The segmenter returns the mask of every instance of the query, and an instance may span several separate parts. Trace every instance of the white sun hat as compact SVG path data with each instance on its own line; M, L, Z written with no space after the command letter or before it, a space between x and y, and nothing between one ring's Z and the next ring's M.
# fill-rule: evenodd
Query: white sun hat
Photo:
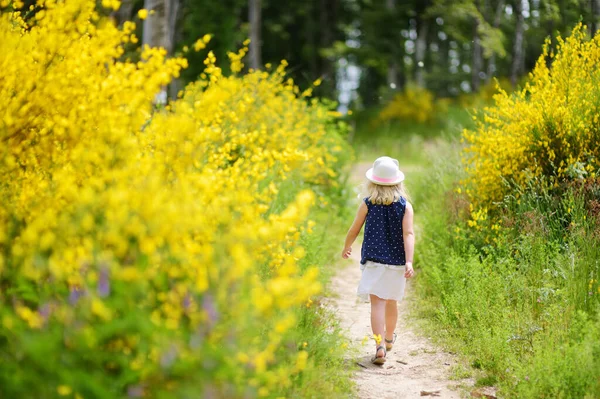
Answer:
M375 160L373 167L366 172L367 179L376 184L381 185L394 185L398 184L404 180L404 174L399 169L399 165L398 160L385 156L383 156Z

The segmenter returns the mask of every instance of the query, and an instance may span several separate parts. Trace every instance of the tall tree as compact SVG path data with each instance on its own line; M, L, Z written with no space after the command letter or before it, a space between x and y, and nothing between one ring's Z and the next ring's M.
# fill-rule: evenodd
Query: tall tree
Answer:
M510 78L513 88L516 87L517 82L522 70L524 58L524 27L525 23L523 9L525 0L516 0L515 9L514 11L516 20L513 48L511 70Z
M395 90L399 89L398 78L398 63L396 46L393 46L390 56L390 60L388 64L387 77L387 86ZM395 14L396 8L396 0L386 0L386 10L391 14ZM396 44L400 46L400 43Z
M249 0L248 5L249 13L250 35L250 40L251 40L249 49L250 67L254 69L260 69L262 64L261 59L261 50L262 46L261 37L261 19L262 11L261 0Z
M466 64L470 69L471 90L479 90L484 70L484 60L497 55L503 58L506 53L503 42L504 34L498 26L492 26L489 21L491 17L490 6L500 0L437 0L431 9L432 13L445 21L445 30L459 46L457 52L464 52L461 58L462 69L467 71ZM454 74L460 74L459 70Z
M493 18L493 29L499 33L499 30L501 19L504 12L505 4L504 0L498 0L496 6ZM496 61L497 52L492 52L488 60L486 78L486 82L489 83L496 73L497 70ZM490 11L493 5L489 4Z
M176 25L180 4L180 0L144 0L144 6L149 12L148 16L144 21L143 28L143 43L155 46L159 46L165 48L169 54L172 53L176 29Z
M150 13L144 21L142 39L143 43L152 46L162 47L167 50L167 54L172 54L176 30L176 26L180 5L180 0L144 0L144 6ZM166 103L167 97L167 88L163 87L154 102L161 104Z
M425 88L425 67L424 69L425 54L427 50L428 42L427 40L429 31L430 19L428 11L431 2L428 0L417 1L416 19L417 25L417 37L415 45L415 60L416 66L415 79L417 86Z
M599 29L600 19L600 0L590 0L591 12L591 18L592 18L590 26L591 32L591 37L595 36Z
M472 48L471 83L473 91L478 91L480 86L481 78L480 74L483 67L483 52L481 44L480 32L480 24L481 26L480 17L481 13L480 12L481 5L479 0L474 0L474 7L476 12L473 18L473 35Z
M319 49L325 49L331 47L333 43L334 32L337 15L336 16L337 8L337 0L319 0L319 23L321 31L320 38ZM322 78L324 78L324 86L328 87L331 92L335 86L335 73L333 69L333 62L325 57L320 60L320 69L319 73ZM314 52L318 54L318 49L314 48Z
M131 20L133 11L134 4L134 0L123 0L119 9L113 12L112 16L118 26L122 25L126 21Z

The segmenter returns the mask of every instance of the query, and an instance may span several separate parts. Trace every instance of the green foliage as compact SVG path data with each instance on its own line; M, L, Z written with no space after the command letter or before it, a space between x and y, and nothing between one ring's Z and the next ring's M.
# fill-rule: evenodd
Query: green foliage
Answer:
M423 151L424 144L427 140L436 139L442 136L447 137L456 136L463 128L471 126L473 122L468 112L461 107L451 104L447 110L447 118L443 120L437 120L431 124L423 124L408 120L390 120L383 122L379 120L380 109L375 108L359 113L348 122L356 127L349 138L356 150L358 158L371 161L382 154L396 154L404 164L429 164L429 154Z
M323 84L314 90L316 95L334 95L336 79L331 49L336 41L343 42L345 37L343 28L347 25L354 14L342 7L341 2L326 0L320 2L297 0L283 2L266 0L262 2L261 53L262 63L277 65L281 60L285 60L290 64L289 76L303 89L308 88L316 78L323 78ZM207 33L212 34L214 38L209 47L215 54L219 65L225 72L229 71L227 53L232 49L239 48L242 42L249 38L248 8L246 0L229 0L223 1L195 0L191 2L184 2L177 48L181 49L185 46L191 47L197 39ZM189 68L182 72L183 79L187 82L196 80L204 68L203 61L205 53L191 54Z
M501 58L506 57L505 38L504 32L500 29L493 26L491 15L487 16L483 14L490 14L490 8L494 9L498 2L491 1L484 11L479 2L471 0L438 0L428 9L428 13L434 16L443 16L446 20L448 26L447 31L450 35L462 42L468 42L472 40L473 30L472 26L477 23L477 32L480 38L485 58L489 58L492 54L497 55Z
M494 246L473 247L474 237L464 233L465 221L455 209L460 198L454 191L454 182L461 178L462 171L456 166L455 146L445 144L436 150L439 155L419 191L426 190L415 202L420 207L421 223L425 236L419 243L417 261L421 268L418 283L425 304L420 311L432 320L432 333L466 356L472 367L491 374L484 380L491 383L495 378L503 396L525 398L569 398L598 397L598 354L600 292L598 288L600 245L597 220L589 205L596 198L595 185L566 185L560 195L550 190L529 191L525 186L520 200L507 198L504 204L505 228L499 232Z
M209 48L213 51L221 68L225 71L229 71L230 64L226 53L233 49L241 47L242 42L248 38L248 30L246 26L239 30L240 20L245 20L242 13L247 1L241 0L212 1L208 0L196 0L192 2L184 1L179 25L180 35L177 45L177 50L181 50L185 46L192 48L194 43L205 34L211 34L212 38ZM205 52L189 52L185 54L189 61L189 67L181 72L185 82L197 81L204 68Z
M600 396L600 382L597 378L600 374L600 322L596 320L590 320L587 314L582 311L575 315L572 326L568 334L555 341L540 347L534 358L524 367L519 367L516 374L513 391L515 398L596 398Z
M507 194L518 195L521 187L528 187L540 177L549 187L556 187L564 181L574 181L596 176L600 167L598 159L600 130L596 111L600 98L596 83L600 77L596 61L600 55L600 35L589 41L583 27L579 24L567 39L558 38L559 48L551 57L552 61L551 68L547 65L545 56L551 56L546 46L524 89L509 95L503 92L494 97L496 104L485 108L477 121L476 129L464 132L463 137L468 146L463 150L465 166L469 175L464 184L473 208L471 212L489 212L493 219L496 212L496 206Z
M449 101L445 100L435 99L434 95L431 91L411 85L404 88L402 92L395 95L390 102L386 104L379 114L378 119L383 122L391 121L398 120L396 121L414 122L421 124L427 123L432 124L444 120L446 116Z
M119 62L122 41L131 41L132 23L119 30L106 20L95 26L95 1L50 2L34 26L27 26L16 13L0 14L0 63L12 69L0 68L1 94L0 153L0 359L0 398L100 398L133 397L172 398L222 397L227 398L277 397L286 390L290 397L335 396L350 389L342 352L333 349L344 344L330 314L317 306L324 280L319 273L344 235L334 228L341 206L341 174L351 155L342 137L343 126L322 101L305 99L293 85L284 83L284 66L272 74L258 72L224 78L212 55L206 61L206 79L188 87L181 99L153 112L151 99L187 62L182 59L165 60L161 49L146 49L143 63Z

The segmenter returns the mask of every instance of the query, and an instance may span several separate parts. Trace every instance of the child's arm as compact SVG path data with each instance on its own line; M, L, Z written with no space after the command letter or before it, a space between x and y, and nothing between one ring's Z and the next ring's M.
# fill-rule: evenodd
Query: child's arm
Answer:
M344 248L342 252L342 256L345 260L350 257L352 250L351 246L357 237L362 228L365 221L368 210L367 206L363 201L360 205L357 212L356 216L347 234L345 241Z
M415 240L413 226L413 209L411 204L407 202L405 212L403 219L403 229L404 245L406 261L405 276L407 278L411 278L414 272L412 265L414 253L414 246Z

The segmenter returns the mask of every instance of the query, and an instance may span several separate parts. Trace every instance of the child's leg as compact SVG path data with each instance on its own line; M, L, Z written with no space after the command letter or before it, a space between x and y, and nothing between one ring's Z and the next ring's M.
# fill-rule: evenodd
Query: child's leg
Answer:
M398 317L397 300L385 300L385 338L389 340L393 340L393 335L397 322Z
M384 330L386 307L386 301L376 296L371 294L370 296L371 306L371 322L372 330L374 335L380 335L382 338L382 342L385 334ZM376 354L383 356L383 350L382 353ZM376 345L377 348L377 342Z

